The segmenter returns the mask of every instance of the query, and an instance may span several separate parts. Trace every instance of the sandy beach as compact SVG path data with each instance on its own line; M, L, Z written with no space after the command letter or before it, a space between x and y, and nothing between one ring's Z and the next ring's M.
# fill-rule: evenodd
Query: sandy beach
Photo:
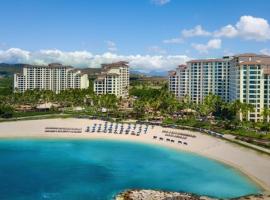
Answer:
M88 126L91 127L95 124L100 124L104 127L104 121L99 120L77 119L46 119L44 120L32 120L26 121L6 122L0 123L0 139L11 138L44 138L59 139L63 138L78 139L102 139L130 141L147 143L165 146L179 150L187 151L199 154L220 161L238 169L252 179L268 192L270 191L270 157L247 148L201 133L184 130L165 128L158 126L149 126L146 134L142 133L138 136L124 133L120 134L97 132L86 132ZM172 134L177 132L181 136L177 138L166 135L166 134L171 133ZM52 130L59 130L59 132L47 132ZM128 124L123 124L125 130L128 126ZM147 126L143 125L142 130ZM183 143L179 143L180 140Z

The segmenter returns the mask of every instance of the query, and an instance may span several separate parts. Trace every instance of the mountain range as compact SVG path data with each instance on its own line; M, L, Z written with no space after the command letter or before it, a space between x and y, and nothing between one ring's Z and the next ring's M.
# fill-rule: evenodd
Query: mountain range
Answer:
M21 73L23 68L26 64L21 64L23 63L18 64L14 64L0 63L0 76L6 76L8 77L13 76L14 73ZM142 72L134 70L131 69L130 71L131 75L135 75L150 76L166 76L166 72L162 71L158 71ZM84 73L86 73L90 76L88 77L92 77L100 73L101 69L99 68L80 68L80 70Z

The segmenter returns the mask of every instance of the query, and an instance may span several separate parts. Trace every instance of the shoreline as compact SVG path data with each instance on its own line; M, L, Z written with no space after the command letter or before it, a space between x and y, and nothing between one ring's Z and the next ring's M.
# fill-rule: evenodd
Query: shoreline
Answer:
M128 189L116 195L115 200L145 200L149 199L154 200L175 199L184 200L217 200L217 198L207 196L203 195L204 196L193 194L194 193L177 192L160 190L142 189L132 189L130 190ZM268 194L253 194L244 196L241 197L233 198L233 200L243 200L247 199L260 200L265 200L269 199L270 195Z
M165 144L160 144L144 141L133 141L130 139L122 139L120 140L116 138L112 138L96 137L92 138L86 137L88 138L75 137L65 136L61 137L55 136L44 137L40 136L34 137L29 137L26 136L22 137L0 137L0 141L3 140L13 140L22 139L29 140L27 139L34 140L41 140L39 141L46 140L60 141L67 140L72 140L83 141L81 140L90 141L109 141L126 142L142 144L149 145L158 146L169 149L182 152L189 153L201 156L219 163L221 163L227 167L231 168L241 175L247 177L248 180L253 182L257 187L261 189L263 193L268 192L266 193L270 192L270 188L264 183L254 176L245 172L245 170L238 166L227 161L212 157L208 156L209 155L194 152L181 149L174 147L168 146Z
M102 133L86 133L84 129L88 126L95 124L93 123L102 124L106 123L100 120L78 119L44 119L42 120L35 120L4 122L0 123L0 140L25 139L42 139L61 140L65 139L72 140L113 140L117 141L142 143L150 145L158 145L167 148L173 149L177 151L183 151L196 154L214 160L234 169L235 170L252 181L260 188L261 188L263 193L270 191L270 175L268 171L270 168L270 157L238 145L197 132L170 128L165 128L158 126L151 128L147 134L143 134L139 136L131 135L125 135ZM190 134L194 134L197 138L187 138L187 146L169 142L163 141L153 139L153 136L161 137L165 138L167 136L161 130L178 131ZM59 127L82 128L82 133L47 133L44 131L45 127L51 127L50 126ZM253 164L253 168L249 166ZM259 163L263 161L266 163Z

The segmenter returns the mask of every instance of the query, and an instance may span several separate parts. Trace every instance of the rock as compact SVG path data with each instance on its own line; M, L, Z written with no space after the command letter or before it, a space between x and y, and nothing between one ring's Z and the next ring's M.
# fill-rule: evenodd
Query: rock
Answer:
M199 196L187 193L173 192L166 191L150 190L126 190L115 197L116 200L218 200L216 199L204 196ZM266 194L261 194L245 196L243 197L230 199L233 200L270 200L270 198L269 194L264 193Z

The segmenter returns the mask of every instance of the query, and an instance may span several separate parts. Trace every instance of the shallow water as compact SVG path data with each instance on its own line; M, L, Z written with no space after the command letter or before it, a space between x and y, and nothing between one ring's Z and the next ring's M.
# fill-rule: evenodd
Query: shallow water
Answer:
M0 143L0 199L25 200L49 199L60 200L83 199L92 200L107 200L120 191L129 188L160 189L164 190L181 191L223 198L236 197L260 192L260 189L245 176L235 170L216 161L190 153L182 152L157 146L127 142L105 141L98 140L90 141L83 141L63 140L59 141L45 140L2 140Z

